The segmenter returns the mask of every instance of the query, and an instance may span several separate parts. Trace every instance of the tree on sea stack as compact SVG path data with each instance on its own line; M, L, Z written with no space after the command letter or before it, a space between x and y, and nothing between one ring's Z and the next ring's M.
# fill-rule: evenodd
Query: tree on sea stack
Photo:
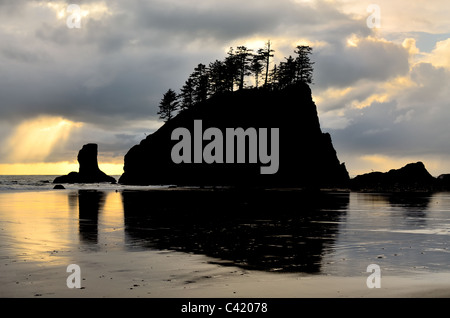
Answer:
M258 88L259 84L260 76L263 71L264 66L262 61L266 58L262 55L262 49L260 49L257 54L256 54L252 56L252 60L250 66L250 71L254 74L255 78L255 87Z
M182 111L186 109L190 109L194 104L194 81L192 77L189 77L182 88L180 94L177 96L180 100L180 110Z
M160 115L160 118L166 121L168 121L172 119L174 115L172 114L179 109L179 103L177 100L178 98L176 92L171 89L170 89L164 94L159 106L160 110L157 114Z
M295 52L298 55L296 59L297 68L296 77L296 82L303 82L308 84L312 84L313 65L316 63L310 61L310 56L312 53L312 47L305 45L298 45Z
M274 56L272 53L276 51L272 49L271 48L271 44L270 39L266 44L265 48L263 49L258 50L258 54L262 56L263 57L265 61L264 64L266 69L265 72L265 79L264 86L267 86L268 84L269 74L270 58Z
M240 91L244 88L245 78L247 76L251 75L250 66L250 64L252 60L252 50L251 50L244 46L238 46L235 55L236 60L238 73L237 82Z

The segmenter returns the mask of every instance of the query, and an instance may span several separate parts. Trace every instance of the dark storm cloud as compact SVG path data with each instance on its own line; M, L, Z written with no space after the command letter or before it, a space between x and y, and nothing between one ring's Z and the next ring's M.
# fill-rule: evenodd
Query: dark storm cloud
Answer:
M34 63L49 62L49 55L44 52L38 52L22 47L15 46L10 44L6 47L2 48L0 51L1 55L6 59L12 60L10 62L29 63Z
M346 112L346 117L351 118L352 122L346 129L338 130L331 129L334 141L338 144L343 151L348 151L353 148L357 148L363 153L377 153L381 151L385 152L391 150L398 151L401 128L393 124L397 116L396 103L373 103L372 105L363 109L351 109Z
M274 28L279 22L277 17L272 12L268 11L264 2L241 2L237 7L229 2L215 3L213 6L204 1L196 2L184 2L177 5L166 5L164 1L147 2L147 4L136 9L135 23L140 26L146 29L157 29L164 36L173 36L174 39L185 41L191 37L202 37L215 39L218 43L223 42L243 36L249 35L260 32L264 33Z
M444 69L435 67L427 63L418 63L411 71L411 77L415 84L411 88L403 90L401 96L394 101L383 103L373 103L368 107L361 109L348 109L345 114L350 123L345 129L330 129L333 135L333 140L343 152L351 153L357 150L359 154L382 154L396 156L426 156L431 154L445 156L450 155L450 143L448 127L448 118L450 118L450 94L446 84L450 79L450 73Z
M7 17L0 34L3 39L15 39L1 49L0 66L6 76L0 77L0 93L3 98L0 113L1 118L29 118L42 114L63 116L72 120L106 125L129 119L156 116L157 106L162 95L168 88L179 89L189 74L198 63L204 63L223 58L230 41L261 34L266 38L273 36L306 37L325 31L326 37L335 38L342 37L337 30L342 26L344 34L352 29L362 33L364 28L352 19L331 6L312 6L295 4L289 1L230 1L222 2L200 1L193 2L181 1L106 1L110 13L82 19L82 29L68 29L64 19L56 20L54 12L44 6L28 6L23 2L17 2L15 8L21 7L27 32L11 31L9 25L19 22L17 17ZM13 4L9 2L8 7L20 17L20 10L15 10ZM82 2L89 4L95 1Z

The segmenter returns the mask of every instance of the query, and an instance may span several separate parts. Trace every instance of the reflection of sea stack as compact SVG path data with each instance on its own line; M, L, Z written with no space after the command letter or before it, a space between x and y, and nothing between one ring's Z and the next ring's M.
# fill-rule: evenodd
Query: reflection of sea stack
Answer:
M99 214L103 208L105 201L105 193L100 191L92 190L79 190L78 193L79 221L79 231L80 239L85 242L90 243L96 244L98 241L98 220Z
M116 183L116 180L114 178L107 175L99 169L98 164L97 158L98 152L98 145L90 143L83 146L79 152L77 157L79 164L79 172L72 172L67 175L55 178L54 183L99 183L103 182Z
M231 188L212 191L208 189L199 189L163 191L156 189L144 191L125 190L121 192L123 203L126 247L132 249L136 247L165 250L173 250L206 255L216 259L213 263L227 264L247 269L282 272L298 272L317 273L321 271L322 257L327 254L327 247L333 245L338 236L340 224L345 215L349 201L349 192L343 192L338 195L317 191L254 189L239 189Z

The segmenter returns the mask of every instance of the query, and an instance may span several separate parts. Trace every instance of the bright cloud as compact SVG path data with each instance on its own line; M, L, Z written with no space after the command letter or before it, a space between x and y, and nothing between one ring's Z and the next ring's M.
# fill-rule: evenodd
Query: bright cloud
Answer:
M446 39L447 40L437 42L435 48L425 59L427 61L438 67L443 67L449 69L450 69L450 38Z

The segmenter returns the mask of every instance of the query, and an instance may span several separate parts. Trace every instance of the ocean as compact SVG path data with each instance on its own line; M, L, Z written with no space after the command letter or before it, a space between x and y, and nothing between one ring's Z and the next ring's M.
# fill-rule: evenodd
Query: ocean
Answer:
M381 275L381 297L388 291L421 292L423 285L437 284L450 294L450 193L368 193L341 191L326 191L313 194L295 190L228 191L221 189L197 189L165 187L133 187L114 184L66 185L64 190L54 190L52 182L55 176L0 176L0 265L3 269L0 281L0 297L121 297L264 297L331 296L357 297L371 295L376 288L370 287L367 279L372 272L369 266L375 265ZM77 292L66 286L67 268L71 264L79 265L83 274L82 287ZM271 287L262 291L260 284ZM345 283L336 285L337 278Z
M56 185L52 182L58 175L0 175L0 192L11 191L34 191L51 190ZM120 185L115 185L104 183L100 184L65 184L64 186L68 189L93 189L93 188L106 190L111 189L115 189L120 188ZM120 176L111 176L118 180Z

